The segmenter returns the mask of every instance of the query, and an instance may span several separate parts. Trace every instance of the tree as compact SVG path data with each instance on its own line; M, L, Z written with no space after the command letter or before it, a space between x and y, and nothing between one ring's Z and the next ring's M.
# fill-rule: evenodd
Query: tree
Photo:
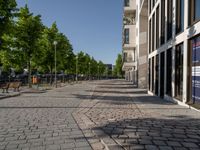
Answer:
M37 63L36 62L36 67L40 66L41 69L45 72L47 72L51 74L50 83L52 83L53 79L53 71L55 71L54 65L55 61L55 46L52 42L57 41L56 49L57 65L57 70L58 72L62 70L64 72L70 73L75 72L75 55L74 55L72 46L69 41L67 37L64 34L60 33L59 32L55 21L50 28L46 27L45 28L43 31L42 36L39 43L40 47L39 49L40 51L37 55L35 59ZM38 60L39 57L39 62Z
M35 54L37 54L39 38L40 38L42 30L43 30L43 26L41 22L41 18L40 15L35 16L34 17L32 13L30 13L28 8L27 5L25 7L20 9L19 16L19 17L16 23L16 29L15 33L16 43L18 48L23 51L25 57L25 61L27 62L28 73L29 71L28 77L29 87L31 87L31 61Z
M17 10L16 7L17 5L15 0L0 0L0 43L1 41L2 43L1 38L6 31L10 28L10 24L11 20L16 14ZM0 44L1 46L1 42Z
M113 72L114 76L119 77L123 77L122 64L123 66L122 61L122 55L120 54L118 54L115 64L115 67Z
M98 64L98 70L99 68L98 72L99 70L98 74L99 72L99 77L100 77L105 73L106 69L106 68L105 64L101 61L99 61Z

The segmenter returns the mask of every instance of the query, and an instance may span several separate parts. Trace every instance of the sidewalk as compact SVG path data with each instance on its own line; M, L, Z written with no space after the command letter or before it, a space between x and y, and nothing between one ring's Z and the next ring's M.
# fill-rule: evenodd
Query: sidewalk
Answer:
M116 150L125 149L129 150L133 149L166 150L194 150L200 149L200 113L182 106L164 100L157 97L148 95L145 90L133 88L129 83L117 80L118 81L108 81L97 86L90 100L87 95L75 95L79 98L84 99L79 109L73 114L80 127L90 143L93 149L110 149Z
M55 86L46 85L48 86L41 85L37 86L38 85L32 85L32 88L27 87L29 86L24 86L20 87L20 91L19 92L15 92L13 89L9 89L8 93L4 92L6 93L2 93L1 94L2 90L0 90L0 99L4 99L6 98L18 96L23 93L43 93L47 91L45 90L51 90L55 88ZM57 88L61 88L65 86L77 84L82 84L80 83L84 82L82 83L87 82L89 81L80 81L76 83L76 82L67 83L69 82L58 84Z

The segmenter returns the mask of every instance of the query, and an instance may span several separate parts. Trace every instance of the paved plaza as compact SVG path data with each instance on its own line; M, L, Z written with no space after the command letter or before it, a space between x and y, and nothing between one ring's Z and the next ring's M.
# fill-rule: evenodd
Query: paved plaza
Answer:
M106 81L96 81L77 84L51 90L45 93L35 93L23 94L20 96L0 100L0 149L11 149L38 150L42 149L53 150L73 149L78 150L91 150L89 149L99 150L103 149L108 150L134 149L165 150L195 150L200 149L200 113L182 106L166 101L157 97L148 95L145 90L135 88L128 82L121 80L110 80Z

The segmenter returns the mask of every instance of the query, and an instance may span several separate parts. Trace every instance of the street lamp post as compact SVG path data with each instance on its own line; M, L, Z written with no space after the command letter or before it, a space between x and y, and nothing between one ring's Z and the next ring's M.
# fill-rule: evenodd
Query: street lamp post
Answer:
M99 69L99 64L98 67L98 80L100 80Z
M91 80L91 68L90 67L91 63L89 61L89 80Z
M56 57L57 51L56 52L57 41L54 41L53 43L55 47L55 86L57 89L57 70L56 66L57 68L57 62L56 64L57 60L56 59L57 55Z
M78 54L76 57L76 82L78 82Z

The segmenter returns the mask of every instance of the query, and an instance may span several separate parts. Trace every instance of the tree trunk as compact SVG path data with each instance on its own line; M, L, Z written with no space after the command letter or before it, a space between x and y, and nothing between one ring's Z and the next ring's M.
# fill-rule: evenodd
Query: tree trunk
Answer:
M51 64L50 69L50 75L51 73L50 78L50 85L52 85L52 78L53 80L52 75L52 68L53 68Z
M31 73L31 64L30 59L29 57L28 64L28 83L30 89L32 86Z

